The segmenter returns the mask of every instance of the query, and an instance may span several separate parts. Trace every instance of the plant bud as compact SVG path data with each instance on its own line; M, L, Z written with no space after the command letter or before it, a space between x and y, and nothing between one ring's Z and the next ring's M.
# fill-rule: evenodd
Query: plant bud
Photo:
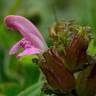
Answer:
M54 49L52 49L54 48L50 49L46 52L43 54L44 58L44 60L41 60L41 62L40 66L43 72L44 73L49 85L55 90L59 90L61 93L66 92L68 92L72 90L73 88L74 90L75 84L75 79L73 75L69 70L65 68L64 63L64 62L60 56L59 56L58 52Z
M68 22L64 21L60 21L62 22L58 22L51 28L50 33L50 35L54 43L53 45L58 49L55 50L58 50L59 55L61 55L64 59L65 61L66 59L66 67L70 70L74 72L75 71L83 67L87 62L88 57L87 55L87 51L88 47L91 37L91 31L90 27L83 27L79 25L76 25L74 22L70 21Z

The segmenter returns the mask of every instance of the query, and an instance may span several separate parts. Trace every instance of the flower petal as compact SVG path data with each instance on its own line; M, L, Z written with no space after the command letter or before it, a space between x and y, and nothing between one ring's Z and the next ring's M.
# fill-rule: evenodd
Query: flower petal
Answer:
M24 51L17 55L17 57L21 57L26 55L37 54L43 52L41 50L33 47L29 48L28 48L24 50Z
M16 29L19 30L22 35L28 39L32 41L33 41L33 34L34 36L34 37L38 37L40 39L39 42L40 40L43 44L43 49L47 49L48 48L46 43L43 37L40 33L39 30L34 26L36 25L33 25L30 21L25 18L21 16L12 15L8 15L10 16L5 17L4 21L6 25L10 28ZM34 40L35 42L35 39Z
M14 45L13 46L10 50L9 54L11 55L16 53L17 51L20 47L20 41L18 42Z

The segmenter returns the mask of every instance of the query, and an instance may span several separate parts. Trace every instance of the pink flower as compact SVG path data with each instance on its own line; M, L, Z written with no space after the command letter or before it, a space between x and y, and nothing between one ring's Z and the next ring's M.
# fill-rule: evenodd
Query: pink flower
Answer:
M24 17L20 16L12 15L8 15L10 16L6 16L4 20L4 22L8 28L15 29L19 31L23 37L23 38L14 45L11 49L9 53L11 55L17 53L17 52L19 48L23 48L24 50L24 51L18 54L17 57L20 57L25 55L36 54L41 53L47 50L48 48L46 43L43 37L39 31L34 25L35 24L33 24L28 20Z

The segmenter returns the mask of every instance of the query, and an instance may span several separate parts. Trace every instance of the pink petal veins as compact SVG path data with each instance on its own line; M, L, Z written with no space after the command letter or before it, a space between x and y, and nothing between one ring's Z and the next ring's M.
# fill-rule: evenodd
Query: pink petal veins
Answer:
M39 42L41 40L44 46L43 45L43 49L47 49L47 45L43 37L40 33L38 29L28 20L25 18L21 16L10 15L6 17L5 17L4 21L6 25L10 28L16 29L20 31L21 34L25 37L30 40L34 40L32 38L34 37L32 36L34 33L35 37L37 37L40 39Z
M5 19L5 24L10 28L16 29L19 30L22 35L27 39L32 42L34 46L41 49L45 51L45 49L46 51L48 47L47 46L42 36L39 32L37 28L29 21L25 18L20 16L10 15L12 16L7 16Z

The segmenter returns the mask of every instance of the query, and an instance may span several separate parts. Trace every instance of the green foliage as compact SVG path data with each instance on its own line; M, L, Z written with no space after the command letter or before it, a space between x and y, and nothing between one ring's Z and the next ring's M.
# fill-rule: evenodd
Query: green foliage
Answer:
M41 96L42 93L41 90L43 82L42 81L38 81L37 83L26 89L24 91L17 95L18 96Z

